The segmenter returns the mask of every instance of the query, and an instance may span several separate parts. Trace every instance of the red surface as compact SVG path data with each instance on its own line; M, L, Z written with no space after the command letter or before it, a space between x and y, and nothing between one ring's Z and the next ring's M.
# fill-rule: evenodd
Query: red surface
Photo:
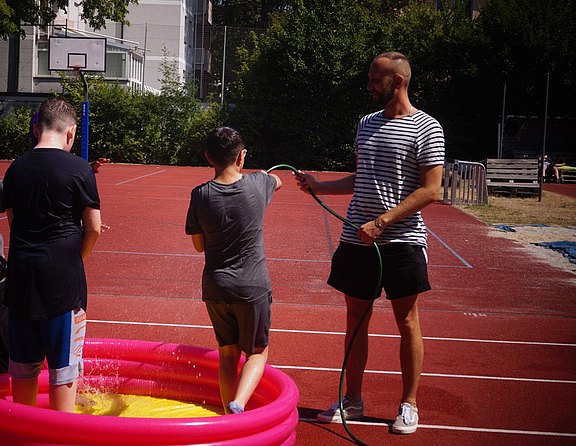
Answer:
M356 436L368 444L565 445L576 443L574 403L576 399L576 327L576 284L574 274L554 268L533 257L517 242L489 235L489 227L450 206L434 204L423 211L431 233L429 237L430 278L434 289L422 295L420 305L426 352L424 372L419 393L421 425L417 433L406 437L391 435L387 424L394 418L400 392L397 333L388 301L377 300L370 329L372 336L365 385L366 418L349 426ZM184 220L192 187L211 178L210 169L160 166L104 165L97 177L102 201L103 221L112 227L103 233L86 267L89 280L88 336L149 340L215 347L214 337L201 298L202 255L196 253L188 236L184 235ZM309 422L336 399L342 356L345 307L341 296L326 285L331 254L338 242L341 223L296 188L289 172L280 172L285 186L275 194L265 219L265 245L274 291L273 322L269 360L292 377L300 389L298 445L352 445L341 425L321 425ZM349 196L323 197L337 212L344 214ZM2 220L0 230L8 235L6 220ZM321 173L325 179L339 174Z
M576 198L576 183L566 183L562 184L548 183L544 183L544 190L567 196L572 198Z

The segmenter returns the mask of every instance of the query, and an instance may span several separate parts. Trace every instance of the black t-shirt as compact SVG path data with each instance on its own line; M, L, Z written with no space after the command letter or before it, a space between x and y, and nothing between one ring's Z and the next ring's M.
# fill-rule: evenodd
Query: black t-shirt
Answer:
M94 174L88 162L77 156L59 149L43 148L29 151L14 161L9 167L4 178L4 192L3 207L14 211L10 234L9 263L6 284L6 303L13 315L26 319L41 320L55 317L77 308L86 308L87 292L84 268L80 253L82 241L81 214L87 206L99 210L100 202Z

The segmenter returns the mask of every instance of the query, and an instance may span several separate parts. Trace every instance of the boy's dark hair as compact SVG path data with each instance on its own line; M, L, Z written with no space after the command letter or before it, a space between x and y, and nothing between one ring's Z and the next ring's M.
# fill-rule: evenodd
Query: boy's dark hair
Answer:
M208 156L213 164L219 167L225 167L233 164L236 160L241 150L243 150L245 145L244 140L238 131L229 127L220 127L215 129L207 136L206 143L206 151Z
M77 124L77 115L72 105L67 101L58 97L52 97L45 100L40 106L38 114L38 125L41 131L45 129L49 130L53 130L57 132L62 132L66 131L68 127Z

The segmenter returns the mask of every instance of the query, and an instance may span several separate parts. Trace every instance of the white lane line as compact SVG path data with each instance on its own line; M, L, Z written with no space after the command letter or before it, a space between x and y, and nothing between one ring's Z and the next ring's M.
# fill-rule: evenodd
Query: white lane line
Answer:
M483 428L460 426L435 425L419 424L417 429L431 429L442 430L461 431L472 432L495 433L518 435L548 436L559 437L576 437L576 433L558 432L535 431L503 429ZM381 422L346 421L348 425L380 426L385 426L390 427L392 423ZM315 418L305 418L301 417L298 421L303 422L318 423Z
M93 253L120 255L133 255L150 256L173 257L199 257L204 258L204 254L171 253L145 252L119 251L111 250L94 250ZM305 259L285 258L267 257L267 261L274 262L274 261L281 262L308 263L330 264L332 260L328 259L323 260L321 259ZM468 268L465 266L443 265L429 264L430 267L451 268Z
M483 375L446 374L432 373L424 373L423 371L422 376L440 378L466 379L502 381L525 382L530 382L554 384L576 384L576 381L572 380L562 380L550 379L532 378L510 377L506 377ZM299 370L333 372L341 373L341 368L314 367L300 366L272 365L276 368L280 369ZM364 373L380 375L401 375L401 371L370 370L366 369Z
M165 169L137 177L120 182L115 184L116 186L121 185L134 181L151 176L156 175L167 171Z
M473 375L451 374L426 373L422 373L423 376L444 378L467 379L478 379L504 381L527 382L564 384L576 384L576 381L568 380L541 379L535 378L523 378ZM166 327L191 328L211 330L213 328L207 325L177 324L146 322L116 321L99 320L87 320L91 323L98 323L118 325L128 325L147 326ZM280 369L287 369L330 372L341 372L340 368L292 366L273 365ZM401 375L399 371L366 370L366 373L385 375ZM302 331L290 330L290 332L305 333L311 333L307 331ZM316 334L334 334L331 332L313 332ZM573 346L573 344L553 344L563 346ZM289 330L271 329L271 331L287 331ZM450 338L444 338L441 340L450 340ZM393 335L381 335L393 337Z
M544 383L567 384L576 384L576 381L547 379L527 378L502 377L492 376L470 375L450 374L422 373L422 376L446 378L467 379L479 379L505 381L532 382ZM99 323L121 325L138 325L151 326L174 327L187 328L212 329L212 326L200 325L155 323L151 322L130 322L126 321L122 322L117 321L95 320L88 319L88 323ZM303 370L329 372L341 372L341 368L316 367L296 366L272 365L276 368L280 369ZM392 371L366 370L365 373L385 375L400 375L401 371ZM273 328L271 331L275 331Z
M173 257L204 257L204 254L173 253L159 253L143 252L121 251L99 250L92 250L93 253L109 254L128 255L139 255L150 256Z
M89 319L88 322L93 323L98 323L118 325L132 325L149 326L166 327L189 328L212 329L212 326L203 325L181 324L160 323L148 322L119 321L99 320L93 320Z
M452 248L442 239L435 233L427 227L427 231L435 238L451 253L461 262L467 267L465 268L473 268L473 266L469 263Z
M443 337L431 337L423 336L424 340L459 342L487 343L502 344L541 346L551 346L572 347L576 347L576 344L570 343L557 343L547 342L525 341L490 340L490 339L459 338ZM272 329L272 331L311 334L332 335L345 336L344 332L317 331L305 330L276 329ZM382 334L369 333L369 337L382 338L395 338L399 339L400 335Z
M106 254L129 255L134 255L168 257L197 257L204 258L204 254L184 253L163 253L141 252L122 251L100 250L94 250L93 253ZM320 263L329 264L331 260L309 259L302 259L282 258L268 257L267 260L270 261L288 262L301 263Z
M576 344L568 343L535 342L531 341L517 341L495 340L484 339L464 338L436 337L424 337L424 340L430 340L456 342L491 343L498 344L504 344L539 346L576 347ZM97 323L123 325L163 326L166 327L191 328L212 329L212 326L204 325L180 324L147 322L127 321L95 320L89 320L89 322ZM271 328L271 332L278 332L302 334L332 335L345 336L345 332L341 332L306 330L282 329L277 329ZM400 335L380 334L369 334L369 337L382 338L400 338Z

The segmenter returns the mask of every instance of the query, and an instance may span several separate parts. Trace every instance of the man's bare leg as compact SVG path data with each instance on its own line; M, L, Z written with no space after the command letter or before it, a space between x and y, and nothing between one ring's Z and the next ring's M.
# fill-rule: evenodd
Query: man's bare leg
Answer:
M423 340L420 326L418 308L418 295L392 300L392 305L397 325L401 336L400 357L403 385L402 400L416 406L416 397L423 366L424 350Z
M363 376L367 361L368 355L368 333L369 323L372 313L372 308L364 320L355 338L353 348L351 349L346 368L346 395L353 401L359 401L362 397L362 390ZM353 334L356 329L361 318L368 306L372 304L372 300L366 300L345 296L347 308L347 324L345 342L345 347L347 350Z

